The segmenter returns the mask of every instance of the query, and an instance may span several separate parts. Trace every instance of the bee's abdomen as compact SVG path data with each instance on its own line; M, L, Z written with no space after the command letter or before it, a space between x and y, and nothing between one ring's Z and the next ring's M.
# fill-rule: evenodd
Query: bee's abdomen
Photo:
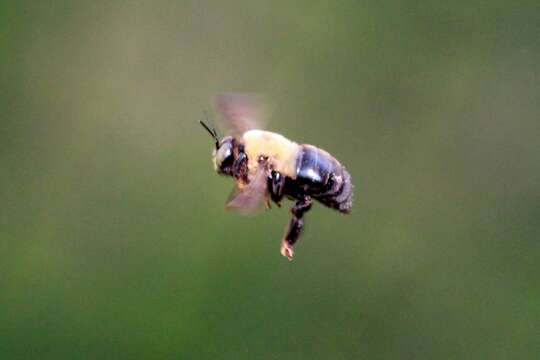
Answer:
M351 210L352 204L353 188L350 175L346 170L335 158L325 151L310 145L301 145L301 149L298 155L296 174L296 182L298 186L296 190L312 197L327 206L348 214Z
M341 167L341 176L338 178L334 176L334 183L330 190L327 193L320 197L316 197L320 202L328 206L336 209L344 213L350 213L352 206L353 190L353 186L351 181L351 177L347 170L343 167Z

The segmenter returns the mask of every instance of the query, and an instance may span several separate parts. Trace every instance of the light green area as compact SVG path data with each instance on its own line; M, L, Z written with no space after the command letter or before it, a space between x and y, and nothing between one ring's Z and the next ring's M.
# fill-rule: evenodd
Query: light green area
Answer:
M197 1L109 2L34 1L2 4L0 15L0 359L536 359L540 353L540 4L536 1L404 1L202 2ZM224 212L223 205L233 183L212 173L210 137L197 123L205 109L211 108L213 94L223 91L256 91L268 94L275 105L269 128L300 142L312 143L331 152L347 166L355 183L355 207L348 218L317 205L307 216L307 228L291 264L279 255L279 243L288 219L287 206L250 219Z

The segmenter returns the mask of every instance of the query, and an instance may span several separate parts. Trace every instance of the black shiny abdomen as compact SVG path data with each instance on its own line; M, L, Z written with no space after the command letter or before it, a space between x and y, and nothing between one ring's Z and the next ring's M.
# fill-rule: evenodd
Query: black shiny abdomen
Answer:
M352 185L349 173L345 169L335 158L326 152L320 149L310 145L301 145L301 149L297 159L296 172L296 179L287 179L284 191L287 196L297 199L300 199L306 196L310 196L325 205L345 213L349 213L352 206Z

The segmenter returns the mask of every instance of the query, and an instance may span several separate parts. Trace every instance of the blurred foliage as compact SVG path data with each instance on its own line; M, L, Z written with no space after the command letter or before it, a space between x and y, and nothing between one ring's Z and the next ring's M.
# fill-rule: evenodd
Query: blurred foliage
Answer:
M533 359L540 353L540 98L540 3L536 1L394 1L204 2L194 1L72 2L68 1L4 2L0 12L0 166L0 358L5 359L103 359L107 358L262 359ZM210 160L211 140L196 122L211 105L213 94L223 91L260 91L273 98L274 112L270 128L300 142L311 143L329 150L349 168L356 186L354 212L348 218L317 205L307 216L307 229L291 264L279 255L279 243L289 215L286 209L275 209L262 216L247 219L224 212L223 204L233 183L214 174Z

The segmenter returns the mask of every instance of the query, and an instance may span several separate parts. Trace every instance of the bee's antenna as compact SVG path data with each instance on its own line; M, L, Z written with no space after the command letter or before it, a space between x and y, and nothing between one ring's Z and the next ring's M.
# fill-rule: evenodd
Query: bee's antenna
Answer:
M204 121L200 120L200 124L208 131L215 141L215 145L217 150L219 147L219 138L217 132L215 128L210 129L210 128ZM205 114L206 119L208 119L208 115L206 111Z

